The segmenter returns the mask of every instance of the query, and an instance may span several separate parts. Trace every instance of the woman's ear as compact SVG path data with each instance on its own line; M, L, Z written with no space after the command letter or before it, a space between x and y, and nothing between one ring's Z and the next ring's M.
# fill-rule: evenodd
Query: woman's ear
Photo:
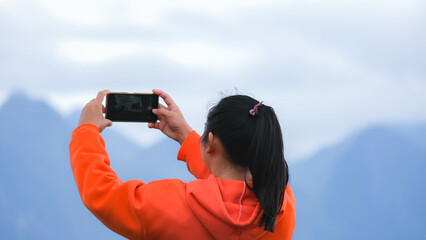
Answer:
M215 151L215 138L212 132L209 132L207 144L207 148L206 151L207 153L211 153Z

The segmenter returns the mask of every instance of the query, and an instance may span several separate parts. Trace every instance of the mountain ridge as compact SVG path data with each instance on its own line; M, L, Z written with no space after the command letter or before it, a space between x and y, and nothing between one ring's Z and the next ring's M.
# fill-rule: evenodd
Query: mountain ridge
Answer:
M426 201L426 195L418 192L422 187L420 183L425 182L426 178L423 173L426 168L426 150L423 146L426 138L424 123L411 126L375 126L365 129L336 145L323 150L306 161L292 168L294 180L293 185L297 203L298 222L294 239L368 239L372 238L387 239L418 239L425 234L424 227L414 223L426 222L426 210L421 203ZM311 226L310 231L304 231L301 226ZM397 232L389 232L388 229L402 229ZM354 226L363 230L354 232ZM407 218L408 215L414 219Z
M297 208L297 219L294 239L369 239L373 238L386 239L418 239L425 235L426 210L422 203L426 200L423 184L426 180L423 173L426 168L426 123L408 125L379 125L364 129L356 133L337 144L323 150L303 161L290 165L290 182L296 198ZM69 163L68 146L75 123L63 117L42 101L31 100L23 94L13 94L0 108L0 159L2 163L0 170L0 239L116 239L120 237L101 224L82 204L74 181ZM123 180L140 179L146 182L166 178L178 178L186 182L194 179L188 172L184 163L175 160L180 145L171 140L166 140L149 148L145 149L108 129L102 133L111 161L111 166ZM399 229L399 231L391 231L387 229Z

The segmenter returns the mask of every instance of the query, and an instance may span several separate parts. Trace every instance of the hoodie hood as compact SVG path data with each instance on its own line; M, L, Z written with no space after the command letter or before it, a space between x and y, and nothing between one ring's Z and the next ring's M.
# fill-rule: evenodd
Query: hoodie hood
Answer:
M248 189L245 182L233 180L223 180L211 174L207 179L189 182L187 186L186 196L191 209L200 221L215 239L258 239L268 232L258 226L261 214L261 207L254 193ZM277 222L282 214L283 210L280 213L277 217ZM286 201L284 201L282 210L285 208Z

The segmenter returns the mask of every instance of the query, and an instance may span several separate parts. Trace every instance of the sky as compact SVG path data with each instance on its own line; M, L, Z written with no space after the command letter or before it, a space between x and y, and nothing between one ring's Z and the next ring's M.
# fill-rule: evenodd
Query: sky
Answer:
M208 109L224 94L243 93L254 97L275 109L283 129L286 157L289 162L295 162L313 154L320 149L337 143L349 135L365 127L378 124L407 124L426 121L426 2L419 0L396 1L368 0L323 0L203 1L183 0L169 1L77 0L71 1L49 0L0 0L0 106L13 91L23 91L33 98L46 101L56 110L65 116L79 110L102 89L130 92L149 92L154 88L162 89L171 95L194 130L202 131ZM155 130L147 129L146 124L116 123L111 129L122 133L142 146L147 147L160 141L164 136Z

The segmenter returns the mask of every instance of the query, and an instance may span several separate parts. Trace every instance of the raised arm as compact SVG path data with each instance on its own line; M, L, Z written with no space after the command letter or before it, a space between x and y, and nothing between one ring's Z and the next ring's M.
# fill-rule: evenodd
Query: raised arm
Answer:
M134 180L123 182L110 167L110 160L105 148L105 144L100 132L105 128L112 125L112 122L103 116L105 109L102 103L105 96L110 93L109 89L99 92L96 98L87 103L83 109L80 116L79 125L73 132L71 141L69 146L71 165L80 196L85 206L101 221L112 230L130 239L140 238L142 234L143 224L141 217L142 191L144 184L141 180Z
M164 134L180 143L182 145L178 155L178 159L186 162L189 171L198 179L208 177L210 173L204 163L202 158L200 146L200 136L189 126L179 108L168 94L160 90L153 90L153 92L161 97L167 105L167 107L160 104L158 109L153 109L153 113L157 115L159 119L159 122L147 124L149 128L153 128L161 130Z
M106 226L117 233L129 239L141 239L143 232L143 219L141 219L142 208L143 182L139 180L131 180L124 183L110 167L110 160L106 151L104 141L99 133L99 127L89 123L85 123L76 128L72 134L72 139L69 146L71 165L75 180L82 200L85 206Z
M120 179L110 167L110 160L108 154L105 149L105 143L100 133L105 128L112 125L112 122L104 117L102 113L105 112L105 108L102 104L103 99L111 92L109 90L99 91L97 96L84 106L80 117L79 126L73 131L71 141L69 146L71 166L81 199L86 207L103 223L112 230L130 239L140 238L142 234L143 224L141 217L142 190L145 183L139 180L132 180L124 182Z

